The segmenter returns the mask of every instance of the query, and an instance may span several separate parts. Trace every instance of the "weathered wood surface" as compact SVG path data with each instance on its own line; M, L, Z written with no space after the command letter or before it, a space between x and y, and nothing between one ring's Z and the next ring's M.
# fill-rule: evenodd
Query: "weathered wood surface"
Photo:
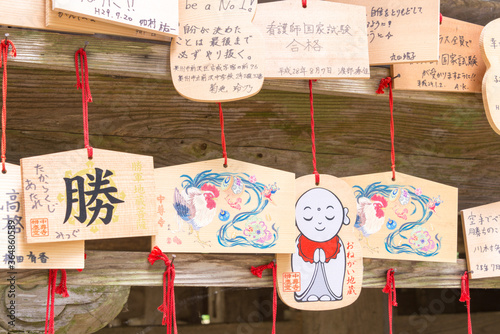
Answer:
M87 48L88 59L90 73L126 77L152 78L171 81L170 62L170 48L167 43L131 40L121 40L105 35L96 36L65 34L51 32L27 30L12 28L0 28L0 37L5 32L9 32L18 50L18 56L8 62L15 66L30 67L55 70L74 71L74 52L85 45L86 40L90 42ZM388 68L380 67L370 67L371 79L365 80L348 79L342 80L320 80L313 85L313 91L318 94L355 97L371 97L386 101L386 97L375 94L380 80L390 75ZM395 101L419 102L442 105L459 102L463 106L477 106L482 102L480 94L463 94L459 96L455 93L438 93L402 91L394 92ZM308 91L308 80L265 80L263 89L300 93Z
M119 314L128 298L130 287L126 286L92 286L88 287L68 287L70 297L64 298L58 296L55 300L55 328L58 334L68 333L77 334L92 333L104 327ZM15 327L9 327L8 322L13 320L7 318L8 313L7 309L12 299L8 297L9 287L3 288L1 293L2 299L0 310L0 333L15 333L28 331L32 333L43 333L45 325L45 314L47 299L47 285L41 285L28 287L17 285L15 292L15 307ZM45 283L47 280L47 275L45 270ZM42 280L38 283L43 284Z
M175 264L176 268L176 286L191 286L266 287L272 287L271 273L265 273L261 280L250 273L250 267L268 263L275 257L271 255L262 255L192 254L176 254ZM147 260L148 252L121 252L87 251L86 269L81 272L74 271L68 271L68 285L76 286L86 285L162 286L162 277L165 267L159 263L151 266ZM398 287L417 288L460 288L460 278L466 268L465 260L459 259L456 264L403 261L364 259L364 267L363 288L383 288L386 283L386 271L390 268L396 268L396 279ZM47 280L47 271L39 270L23 270L16 273L16 284L44 284ZM470 284L471 288L500 288L500 279L489 279L472 280ZM7 279L10 275L3 269L0 273L0 284L8 284Z

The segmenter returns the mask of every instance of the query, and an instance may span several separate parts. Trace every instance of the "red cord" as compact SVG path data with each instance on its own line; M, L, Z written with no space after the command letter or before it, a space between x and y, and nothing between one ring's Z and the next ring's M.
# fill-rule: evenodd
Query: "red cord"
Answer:
M441 12L440 14L440 21L439 19L440 24L442 24L443 18L443 16Z
M220 124L221 130L221 142L223 153L224 163L224 167L227 167L227 158L226 143L224 129L224 118L221 103L218 103L219 109Z
M47 304L46 313L45 330L45 334L54 334L54 319L55 297L56 293L64 297L69 297L67 289L67 277L65 269L51 269L49 271L48 287ZM61 272L61 278L59 286L56 286L57 280L57 271L60 270Z
M313 80L309 80L310 103L311 125L311 135L312 145L313 165L316 185L319 185L320 181L320 176L317 170L316 152L315 137L315 133L314 114L313 97L312 84Z
M306 8L307 6L307 0L302 0L302 4L303 8Z
M384 287L382 291L388 294L388 308L389 318L390 334L392 334L392 317L393 319L392 310L393 312L392 307L397 307L398 305L396 299L396 291L394 275L394 269L390 268L387 272L387 279L386 286Z
M148 260L152 266L157 260L163 260L165 264L166 268L163 275L163 303L158 308L159 311L163 313L162 325L166 325L168 334L172 334L172 325L174 330L174 334L177 334L176 316L175 307L174 282L175 276L175 268L173 262L169 260L167 256L156 246L155 246L149 255Z
M88 69L87 56L85 50L81 47L75 54L75 65L77 84L77 89L82 89L82 101L83 117L84 139L85 148L87 148L88 154L88 158L92 160L93 154L93 149L89 143L88 116L88 102L92 102L92 98L89 83ZM81 70L81 81L80 79L79 72ZM79 62L80 64L80 70L79 69Z
M273 275L273 321L272 334L276 334L276 326L277 304L277 297L276 280L277 270L276 266L275 261L271 261L269 264L256 267L251 266L251 273L256 276L260 278L262 278L262 274L264 270L268 269L272 269Z
M470 310L470 299L469 280L468 273L469 272L465 271L461 278L461 296L459 300L461 302L466 302L468 317L468 334L472 334L472 328Z
M392 177L393 182L396 178L395 169L395 146L394 142L395 132L394 127L393 108L393 104L392 81L392 77L388 77L380 80L380 83L377 91L375 92L378 94L384 94L384 89L389 86L389 93L390 115L390 122L391 144L391 161Z
M6 109L7 87L7 68L8 50L10 45L13 48L10 54L12 57L16 57L17 53L16 49L14 45L10 40L5 39L0 42L0 68L2 65L2 58L3 60L3 70L2 93L2 114L1 118L2 126L1 151L2 173L6 173L6 120Z

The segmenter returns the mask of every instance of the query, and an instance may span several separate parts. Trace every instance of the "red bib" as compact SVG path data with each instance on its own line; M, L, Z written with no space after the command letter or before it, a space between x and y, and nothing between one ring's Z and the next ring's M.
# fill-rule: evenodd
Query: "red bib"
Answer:
M340 250L340 240L338 235L331 239L325 242L318 242L312 241L301 234L299 238L298 247L299 254L303 260L307 262L314 263L314 253L316 249L323 249L326 255L326 262L328 263L331 258L336 259L337 256Z

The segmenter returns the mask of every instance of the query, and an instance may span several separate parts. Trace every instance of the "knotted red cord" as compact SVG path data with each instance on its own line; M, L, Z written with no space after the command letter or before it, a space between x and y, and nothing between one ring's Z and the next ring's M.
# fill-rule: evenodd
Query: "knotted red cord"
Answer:
M152 266L157 260L163 260L165 264L166 269L163 275L163 303L158 308L159 311L163 313L162 325L166 325L168 334L172 333L172 325L174 329L174 334L177 334L177 330L175 308L174 282L175 276L175 268L172 261L170 261L166 255L156 246L155 246L149 255L148 260Z
M89 83L88 71L87 56L85 50L81 47L75 54L75 65L77 84L77 89L82 89L82 100L83 118L84 140L85 147L87 148L88 154L88 158L92 160L93 154L93 149L89 143L88 116L88 103L92 102L92 98ZM81 69L81 81L79 73ZM78 68L80 63L80 69Z
M387 279L386 286L383 288L383 292L388 294L388 308L389 318L390 334L392 334L392 306L397 307L398 305L396 299L396 291L394 275L394 269L390 268L387 272Z
M395 156L394 133L394 127L393 108L393 104L392 81L392 77L388 77L380 80L380 83L377 91L375 92L378 94L384 94L384 89L389 86L389 93L390 115L390 121L391 143L391 166L392 172L393 178L392 176L393 182L396 178L395 171Z
M273 275L273 321L272 334L276 334L276 324L277 304L277 300L276 279L276 266L275 261L271 261L269 264L256 267L251 266L251 273L256 276L260 278L262 278L262 274L264 270L268 269L272 269Z
M2 115L1 119L2 125L1 151L2 173L6 173L6 120L6 109L7 87L7 70L8 50L10 45L12 48L10 54L12 57L16 57L17 53L16 49L14 45L10 40L5 39L0 42L0 67L2 67L2 58L3 60L3 70L2 93Z
M224 118L221 103L218 103L219 109L219 113L221 132L221 142L223 153L224 163L224 167L227 167L227 158L226 143L224 129Z
M313 80L309 80L310 105L311 123L311 135L312 145L313 165L315 178L315 182L318 186L320 182L320 176L317 170L316 152L315 137L315 132L314 127L315 129L314 118L314 112L313 97L312 84Z
M303 8L306 8L307 6L307 0L302 0L302 4Z
M66 284L67 284L67 277L65 269L49 269L48 289L47 302L46 316L45 329L45 334L54 334L54 319L55 297L56 293L64 297L69 297ZM56 287L57 279L57 271L60 270L61 272L61 277L60 284Z
M461 296L459 300L461 302L466 302L468 317L468 334L472 334L471 316L470 313L470 301L469 280L468 273L469 272L465 271L461 278Z

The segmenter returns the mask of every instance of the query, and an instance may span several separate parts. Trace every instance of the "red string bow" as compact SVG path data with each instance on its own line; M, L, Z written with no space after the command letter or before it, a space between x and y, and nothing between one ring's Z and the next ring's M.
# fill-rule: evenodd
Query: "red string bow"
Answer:
M64 269L50 269L49 272L48 286L47 305L46 313L45 330L45 334L54 334L54 318L55 298L55 294L59 294L63 297L69 297L67 289L67 275ZM61 279L59 285L56 286L57 282L57 274L58 270L62 271L61 272Z
M470 299L469 280L468 273L469 272L465 271L461 278L461 295L459 301L462 302L466 302L468 317L468 334L472 334L471 316L470 313Z
M175 268L172 261L170 261L166 255L156 246L155 246L149 255L148 260L152 266L157 260L163 260L165 264L166 269L163 275L163 303L158 308L159 311L163 313L162 325L166 325L168 334L172 333L172 325L174 330L174 334L177 334L177 330L175 310L174 280L175 278Z
M388 294L388 308L389 318L390 334L392 334L392 306L397 307L398 305L396 299L396 291L394 273L394 269L390 268L387 272L387 277L386 286L382 289L383 292Z
M2 173L6 173L6 168L5 164L6 160L6 109L7 87L7 68L8 52L9 46L12 48L10 54L12 57L16 57L17 53L16 49L14 45L10 40L5 39L0 42L0 68L3 64L3 70L2 93L2 116L1 120L2 124L1 152ZM2 62L3 58L3 63Z
M396 177L395 172L395 154L394 135L395 131L394 129L393 106L392 80L391 76L380 80L379 86L376 92L378 94L384 94L384 89L389 87L389 93L390 115L390 122L391 144L391 168L393 176L392 178L394 181Z
M77 89L82 89L82 101L83 117L84 139L85 148L87 148L88 154L88 158L92 160L93 154L93 149L90 145L89 140L88 117L88 103L92 102L92 98L89 83L88 69L87 56L85 50L81 47L75 54L75 65L77 85L76 84ZM81 78L79 73L81 69ZM80 63L80 69L78 68Z
M251 273L256 276L260 278L262 278L263 271L267 269L272 269L273 275L273 321L272 334L276 334L276 323L277 305L277 301L276 280L276 271L277 267L276 266L275 261L271 261L269 264L256 267L251 266Z

